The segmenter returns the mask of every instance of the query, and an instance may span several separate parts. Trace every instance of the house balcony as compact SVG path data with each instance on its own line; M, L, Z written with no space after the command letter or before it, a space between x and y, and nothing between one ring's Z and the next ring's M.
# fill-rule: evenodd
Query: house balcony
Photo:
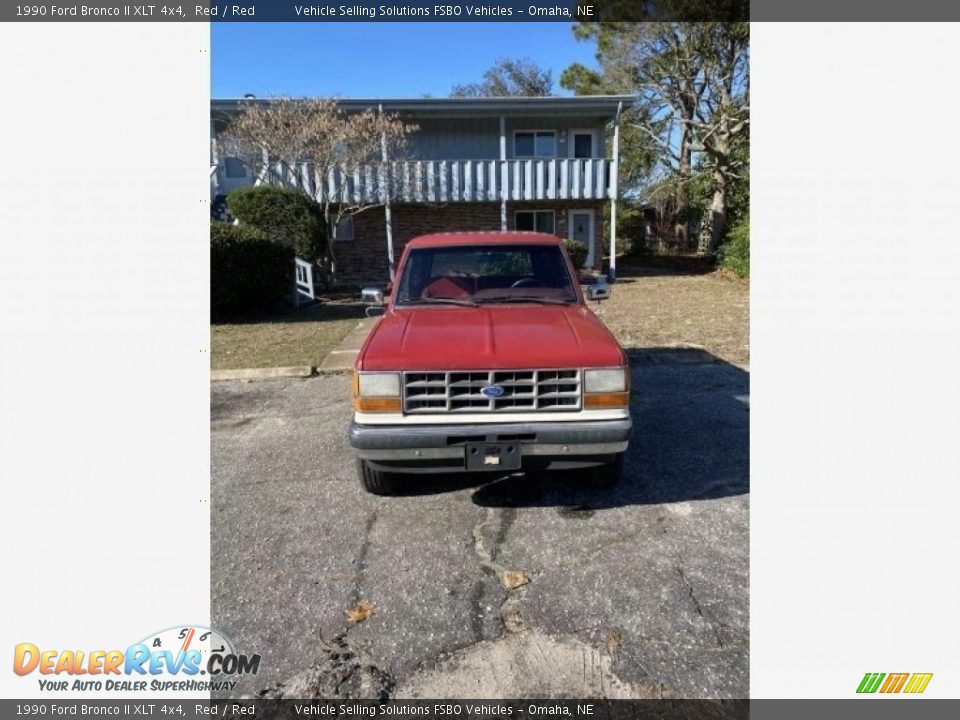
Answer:
M267 183L303 189L321 202L328 198L353 204L383 204L389 196L391 203L453 203L517 201L612 199L616 184L613 178L615 167L613 159L596 158L558 159L466 160L400 161L359 166L351 172L345 169L331 170L324 179L312 163L302 163L295 167L278 166L256 178L256 184ZM234 179L229 188L222 181L222 165L211 169L211 190L214 195L228 191L238 184Z

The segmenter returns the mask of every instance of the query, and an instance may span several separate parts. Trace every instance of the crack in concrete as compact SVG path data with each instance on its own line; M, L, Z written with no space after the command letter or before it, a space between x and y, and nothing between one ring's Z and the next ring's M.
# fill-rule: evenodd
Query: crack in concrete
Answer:
M488 547L484 532L486 528L496 517L496 511L492 508L486 508L481 519L473 528L474 550L482 566L491 572L498 578L502 577L509 570L495 560L497 548L505 535L501 531L495 538L492 547Z
M497 561L497 553L515 519L516 510L509 508L503 510L500 519L500 523L492 541L489 545L485 531L497 517L495 508L486 508L472 532L474 543L473 548L481 567L496 577L500 586L505 590L505 597L499 608L500 618L506 633L517 633L527 629L528 625L522 617L521 602L526 591L525 586L515 587L508 587L505 578L512 571ZM475 589L476 603L474 607L479 616L480 608L479 598L483 595L481 584L479 592Z
M720 632L719 624L716 620L705 613L692 585L686 577L683 571L682 566L678 564L676 567L677 572L682 582L688 590L688 594L698 615L710 626L714 633L718 647L723 650L724 646Z
M396 684L391 674L379 668L360 651L351 647L345 632L328 641L320 639L324 652L323 656L304 671L283 682L279 682L257 693L256 698L281 699L318 699L336 697L388 701Z
M485 587L484 583L479 580L474 583L469 599L470 601L470 629L475 642L480 642L483 638L482 605Z
M366 566L373 528L377 520L377 511L373 510L368 516L364 528L363 537L356 561L357 569L355 576L355 581L353 587L352 600L354 607L362 598L362 589L361 585L366 573Z
M381 669L359 649L350 646L349 633L360 625L348 623L343 631L329 641L320 636L320 643L323 649L323 655L305 670L286 681L277 683L257 693L257 697L276 699L288 698L315 699L327 697L346 697L360 699L388 700L395 685L395 681L390 673ZM355 560L356 572L350 576L353 581L351 593L351 604L355 607L363 598L362 583L365 578L372 533L378 517L376 509L367 515L360 547Z

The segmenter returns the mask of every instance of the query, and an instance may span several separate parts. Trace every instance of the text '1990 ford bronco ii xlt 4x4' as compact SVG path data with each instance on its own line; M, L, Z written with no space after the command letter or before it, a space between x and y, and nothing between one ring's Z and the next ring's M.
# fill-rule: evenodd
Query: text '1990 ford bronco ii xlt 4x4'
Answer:
M384 308L382 295L373 299L382 315L358 353L353 381L354 418L347 434L357 456L359 478L366 491L386 495L398 489L402 474L477 471L511 472L546 469L583 469L591 482L609 487L618 481L632 426L629 410L630 375L626 355L612 335L585 303L576 272L560 239L551 235L525 232L439 234L419 237L407 243L398 266L397 280ZM588 298L608 297L610 288L600 282L588 289Z

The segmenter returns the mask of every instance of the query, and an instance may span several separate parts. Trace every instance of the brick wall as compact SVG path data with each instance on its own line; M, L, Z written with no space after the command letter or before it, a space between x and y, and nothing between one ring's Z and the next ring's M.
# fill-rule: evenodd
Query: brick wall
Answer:
M443 205L419 205L405 204L392 206L394 253L398 262L403 248L408 241L420 235L451 231L500 231L500 203L452 203ZM372 208L354 216L354 240L337 242L334 246L338 283L347 286L358 286L366 284L384 284L389 278L386 238L385 216L383 208ZM567 210L571 208L594 208L596 212L596 230L598 242L603 242L602 201L546 201L534 203L507 203L508 227L513 229L515 209L555 210L555 232L560 237L567 237Z

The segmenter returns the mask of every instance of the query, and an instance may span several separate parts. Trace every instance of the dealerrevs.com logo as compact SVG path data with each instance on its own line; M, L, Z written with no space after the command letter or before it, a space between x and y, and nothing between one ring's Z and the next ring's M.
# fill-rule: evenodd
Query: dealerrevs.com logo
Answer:
M42 649L31 643L19 643L14 650L14 672L23 677L37 672L39 689L43 691L232 691L238 682L232 676L257 674L261 658L259 654L238 653L230 640L215 630L200 626L182 626L169 628L152 634L122 650L72 650Z
M856 690L857 694L871 694L875 693L886 694L919 694L924 692L933 677L933 673L871 673L867 672L864 676Z

